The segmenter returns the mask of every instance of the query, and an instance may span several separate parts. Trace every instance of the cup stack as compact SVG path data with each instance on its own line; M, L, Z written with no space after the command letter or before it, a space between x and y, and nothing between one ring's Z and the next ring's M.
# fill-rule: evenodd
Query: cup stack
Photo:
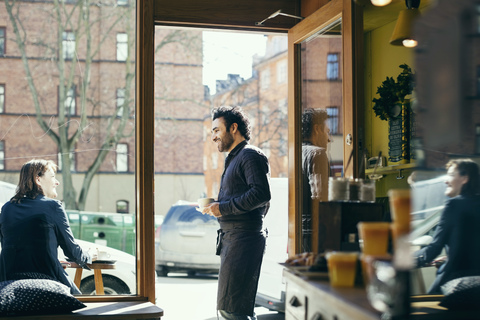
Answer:
M411 198L409 189L391 189L388 193L392 223L391 225L392 239L394 250L398 245L398 241L407 238L410 232L411 212Z

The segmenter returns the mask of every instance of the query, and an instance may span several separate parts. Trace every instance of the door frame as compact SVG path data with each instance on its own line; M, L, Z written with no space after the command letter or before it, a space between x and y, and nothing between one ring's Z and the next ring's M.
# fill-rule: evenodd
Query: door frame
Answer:
M302 191L301 147L302 143L301 130L301 104L300 47L302 42L340 19L342 23L342 68L343 132L344 140L348 133L354 138L351 145L344 144L344 159L348 159L352 151L355 155L347 169L344 162L344 177L359 177L359 150L363 150L363 131L360 125L364 123L361 118L363 114L363 51L362 47L363 39L363 15L362 8L355 4L353 0L332 0L289 30L288 35L288 72L289 76L288 93L288 124L289 128L288 135L289 165L288 175L289 181L289 202L288 247L290 256L299 253L301 248L301 227L300 219L302 203L301 199ZM312 220L314 238L313 249L316 252L317 245L315 240L318 236L318 216L313 215Z

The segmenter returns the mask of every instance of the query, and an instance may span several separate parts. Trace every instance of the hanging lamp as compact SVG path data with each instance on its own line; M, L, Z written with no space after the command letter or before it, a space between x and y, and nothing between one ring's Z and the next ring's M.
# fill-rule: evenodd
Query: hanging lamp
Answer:
M390 39L390 44L398 46L415 47L417 43L412 34L412 27L413 21L421 14L418 8L420 4L420 0L405 0L407 9L400 11L393 33Z
M385 6L391 3L393 1L391 0L371 0L371 3L375 6Z

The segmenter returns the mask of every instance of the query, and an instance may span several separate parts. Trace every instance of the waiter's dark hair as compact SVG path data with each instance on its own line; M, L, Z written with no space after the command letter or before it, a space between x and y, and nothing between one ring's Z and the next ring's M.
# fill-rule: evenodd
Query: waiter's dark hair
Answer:
M251 131L250 122L247 115L241 107L235 106L234 107L230 106L221 106L212 110L212 120L219 118L223 118L225 123L226 129L228 132L233 123L237 123L239 131L244 138L248 141L250 140Z
M312 108L308 108L303 111L302 116L302 136L304 141L310 140L312 135L314 125L317 124L321 126L325 125L325 122L328 118L328 114L326 110L318 108L314 109Z
M57 171L57 165L53 161L40 159L41 160L33 160L29 161L23 165L20 172L20 176L18 185L16 189L16 193L14 197L12 197L10 201L14 203L20 203L24 197L35 199L39 194L43 194L41 188L36 182L36 177L40 177L44 175L50 168L55 172Z
M447 171L450 167L454 166L458 172L461 176L468 176L468 181L462 187L460 193L462 195L469 196L474 195L479 193L480 189L480 177L479 166L473 160L469 159L456 159L454 160L450 160L446 165Z

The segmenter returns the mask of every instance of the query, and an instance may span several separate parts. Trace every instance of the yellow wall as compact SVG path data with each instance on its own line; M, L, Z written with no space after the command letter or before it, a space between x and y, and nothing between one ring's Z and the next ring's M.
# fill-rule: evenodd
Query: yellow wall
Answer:
M382 155L386 157L388 163L388 122L376 117L373 111L373 106L372 99L379 96L376 93L377 89L388 76L396 79L401 70L400 65L405 63L414 69L413 58L413 49L409 49L401 46L394 46L389 44L389 40L395 25L395 21L366 33L365 34L365 55L366 59L365 64L365 145L368 150L370 157L378 155L379 151L382 151ZM407 187L406 179L411 171L403 171L404 179L398 179L396 174L389 175L378 181L376 185L377 189L377 197L382 197L386 196L387 189Z

